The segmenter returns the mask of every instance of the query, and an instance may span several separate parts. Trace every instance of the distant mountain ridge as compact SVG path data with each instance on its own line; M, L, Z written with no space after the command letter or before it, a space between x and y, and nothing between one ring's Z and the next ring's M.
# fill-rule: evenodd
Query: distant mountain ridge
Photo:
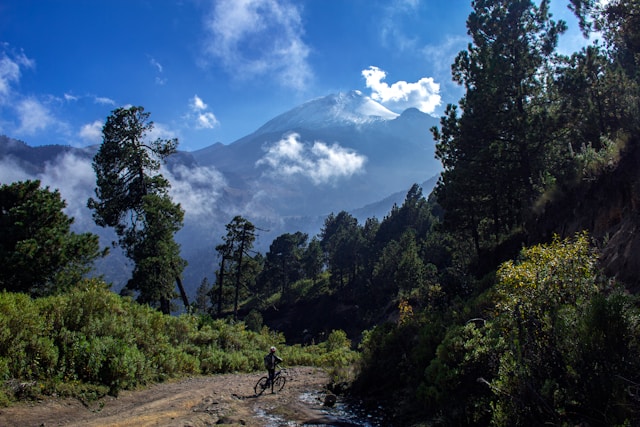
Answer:
M273 132L289 131L293 129L314 127L318 128L335 127L347 125L363 125L378 121L395 119L399 114L392 112L382 105L363 95L358 91L353 91L346 93L338 93L309 101L269 121L254 133L263 134Z
M228 145L218 143L192 152L181 151L170 158L163 172L172 183L172 196L185 208L185 226L176 237L189 264L185 273L185 283L191 295L206 275L211 281L216 264L214 247L225 233L225 225L236 215L243 215L261 229L255 249L265 252L275 237L286 232L302 231L314 237L320 230L326 215L344 210L351 212L361 221L372 216L382 219L394 204L401 204L409 188L415 183L422 184L426 194L430 192L441 167L434 157L435 144L429 130L438 120L413 108L397 115L358 91L335 94L309 101L270 120L254 132ZM68 204L68 214L76 218L75 225L79 230L97 232L107 245L115 238L112 231L96 228L86 207L87 199L92 196L96 181L90 163L99 146L80 148L56 145L35 147L5 136L0 138L0 183L36 178L52 188L58 188ZM126 261L119 259L117 268L108 260L99 267L104 271L119 272L116 287L123 285L122 271L127 271Z
M43 172L47 162L51 162L56 158L67 153L85 157L90 160L97 149L85 148L75 148L70 146L54 145L48 145L32 147L22 141L14 139L4 135L0 135L0 159L12 161L15 165L23 168L31 174L35 174ZM1 183L5 183L1 179L5 177L0 176Z

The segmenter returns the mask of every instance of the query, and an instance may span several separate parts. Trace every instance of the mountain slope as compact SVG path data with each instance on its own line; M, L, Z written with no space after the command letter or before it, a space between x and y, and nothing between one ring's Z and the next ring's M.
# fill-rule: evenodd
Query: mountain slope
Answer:
M438 174L441 166L434 157L435 145L429 130L438 120L415 109L410 109L398 116L357 91L351 93L331 95L308 102L273 119L253 133L228 145L216 144L193 153L201 166L213 166L227 177L230 186L242 190L270 196L263 202L269 204L276 211L286 215L312 215L356 208L378 200L391 193L407 190L412 184L422 182Z
M316 129L334 127L369 124L375 122L395 119L398 115L358 91L353 91L348 93L341 93L333 94L307 102L269 121L257 130L254 134L265 134L273 132L280 132L303 128L312 128Z

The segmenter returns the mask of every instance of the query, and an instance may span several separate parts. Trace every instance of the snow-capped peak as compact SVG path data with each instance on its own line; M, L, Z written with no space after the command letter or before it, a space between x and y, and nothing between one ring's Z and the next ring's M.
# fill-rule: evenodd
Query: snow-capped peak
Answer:
M394 119L400 115L395 113L358 91L352 91L347 93L342 92L311 100L271 120L261 127L256 133L261 133L292 130L302 128L313 129L333 126L356 125L378 121Z

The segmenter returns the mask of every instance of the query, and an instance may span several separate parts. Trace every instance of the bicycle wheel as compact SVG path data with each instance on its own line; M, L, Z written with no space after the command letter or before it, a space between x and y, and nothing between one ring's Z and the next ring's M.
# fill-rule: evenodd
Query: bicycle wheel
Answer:
M275 379L274 384L274 391L278 392L282 390L284 387L286 382L286 378L282 376L279 376Z
M254 388L255 395L259 395L261 394L267 389L268 377L264 376L259 379L255 385Z

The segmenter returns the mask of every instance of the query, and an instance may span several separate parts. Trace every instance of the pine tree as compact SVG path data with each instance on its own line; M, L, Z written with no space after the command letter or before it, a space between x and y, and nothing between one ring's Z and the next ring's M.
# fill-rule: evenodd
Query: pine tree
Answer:
M553 119L548 112L548 73L558 37L567 27L564 23L551 20L548 1L542 1L539 6L528 0L480 0L472 2L473 10L467 21L468 32L473 41L466 50L459 53L452 67L454 81L464 86L466 93L457 106L449 105L439 127L432 130L437 143L436 156L441 160L444 169L435 191L438 202L446 210L445 223L452 229L464 230L473 240L478 254L483 246L495 245L524 223L527 211L534 202L545 184L549 147L553 142Z
M247 285L248 279L243 275L251 264L249 253L253 247L253 244L256 238L256 227L249 221L241 216L236 216L230 223L226 225L227 235L223 237L224 244L218 246L226 253L231 264L228 270L233 271L235 296L234 294L234 319L237 319L240 293L241 287ZM256 274L252 274L254 280ZM224 283L221 281L220 286Z
M113 111L103 128L103 142L93 161L93 165L97 178L96 199L90 198L87 206L94 210L93 218L98 226L113 227L119 237L119 244L135 265L132 277L127 284L128 289L138 291L138 301L154 306L158 305L163 313L171 313L170 301L175 297L174 282L178 285L185 307L190 307L181 280L181 275L187 263L180 256L180 249L174 238L175 233L182 228L184 213L179 204L173 203L168 193L170 183L158 171L167 157L176 152L178 143L177 139L167 140L160 139L148 142L145 137L153 128L153 122L149 122L150 113L145 113L143 107L132 107L127 109L120 108Z
M23 292L36 296L48 295L75 286L84 275L89 272L93 261L106 254L106 250L100 253L98 236L90 233L78 234L70 232L74 219L67 216L62 210L67 206L57 190L52 191L48 188L40 188L40 181L35 180L2 185L0 189L0 266L0 288L12 292Z

